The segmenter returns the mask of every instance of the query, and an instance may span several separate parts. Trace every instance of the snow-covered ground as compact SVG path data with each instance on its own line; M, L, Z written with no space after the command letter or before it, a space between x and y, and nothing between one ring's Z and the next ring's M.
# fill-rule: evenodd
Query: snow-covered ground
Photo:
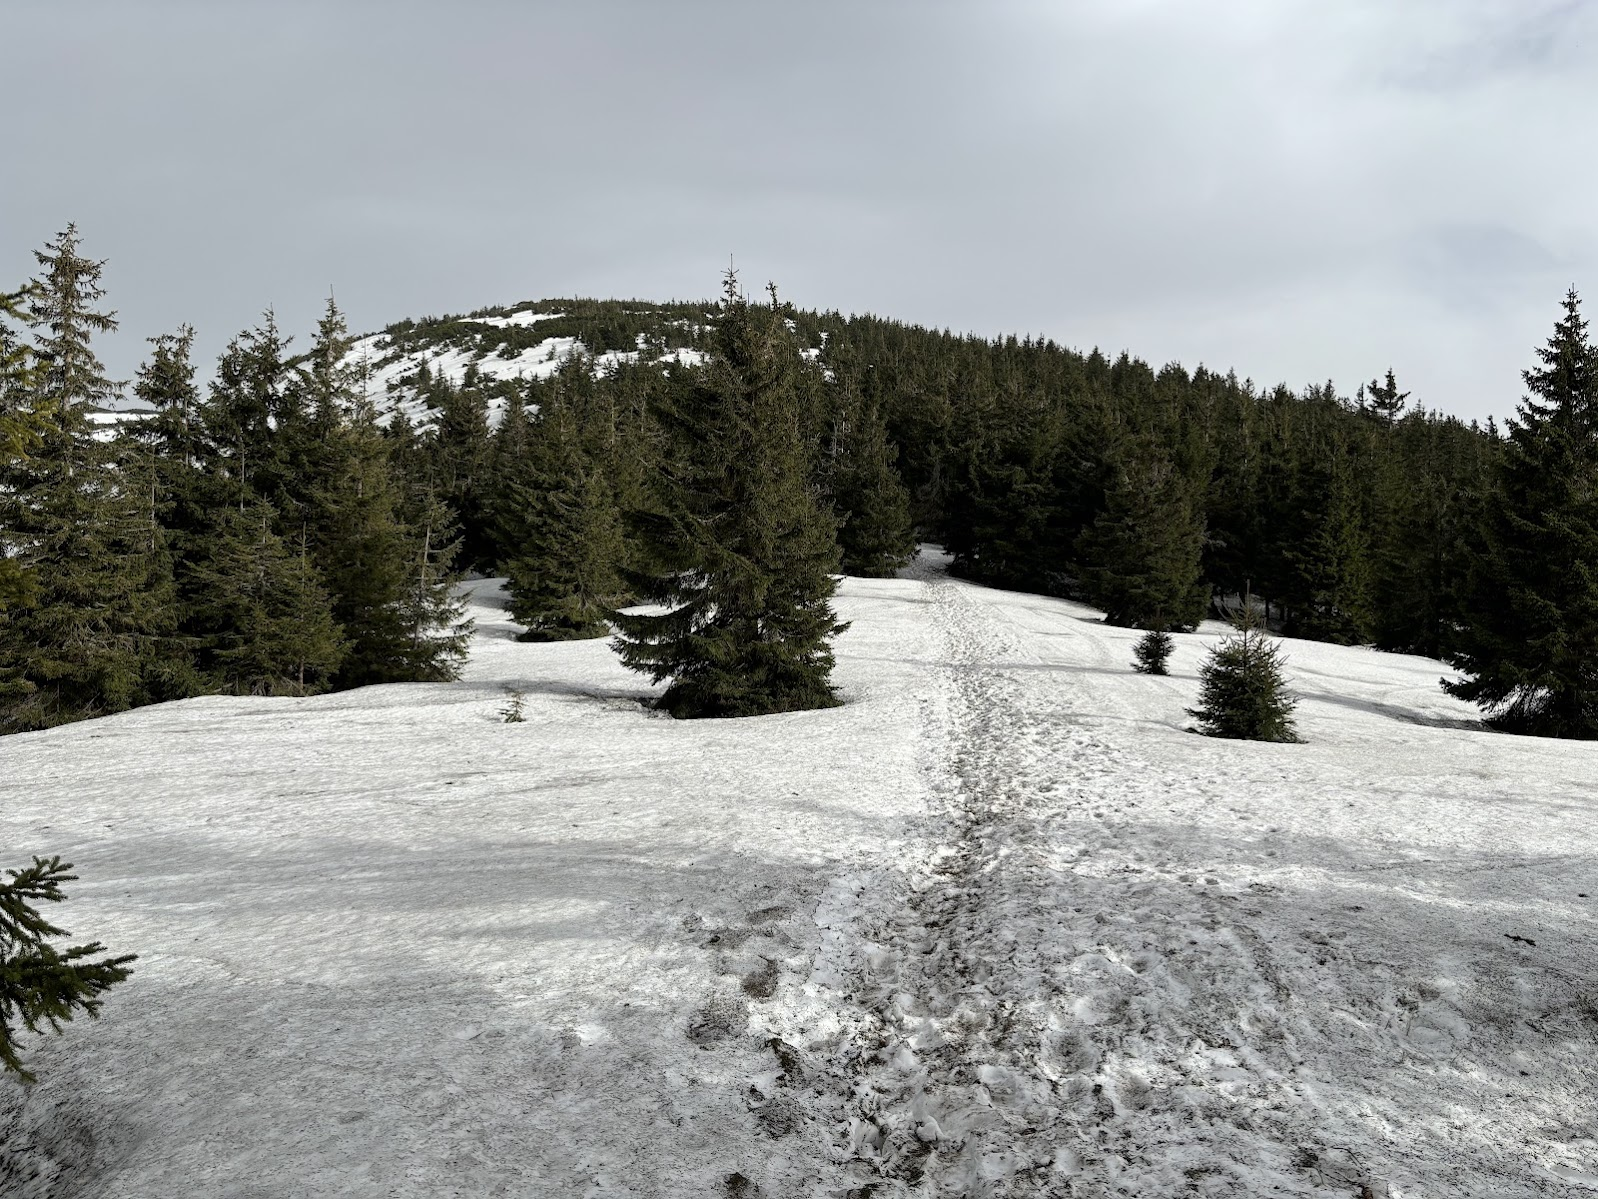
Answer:
M846 580L839 599L841 709L751 720L676 723L639 706L648 690L600 644L521 645L486 583L474 592L480 629L468 675L456 685L382 687L305 700L197 699L0 742L0 862L59 851L83 874L58 921L143 957L98 1020L32 1046L36 1088L0 1082L0 1195L22 1197L323 1196L1581 1196L1598 1189L1593 779L1598 747L1490 735L1438 690L1435 661L1288 642L1304 745L1218 743L1186 732L1199 662L1219 628L1179 638L1170 679L1131 673L1132 634L1073 604L948 581L929 561L904 580ZM526 723L503 723L508 687L526 692Z

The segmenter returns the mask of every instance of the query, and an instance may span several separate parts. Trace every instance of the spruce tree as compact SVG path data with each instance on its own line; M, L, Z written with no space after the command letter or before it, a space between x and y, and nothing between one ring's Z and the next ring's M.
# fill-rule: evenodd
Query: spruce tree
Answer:
M162 696L151 676L155 639L170 633L171 597L162 581L164 551L145 505L146 490L119 472L111 447L96 437L89 414L117 394L93 350L94 335L115 328L114 316L99 310L102 264L79 255L76 231L70 227L36 256L44 269L30 290L25 314L35 330L36 384L30 408L43 415L41 434L28 460L11 462L0 496L7 538L37 586L31 602L0 623L0 731L31 729L124 709Z
M1134 668L1137 672L1152 675L1168 675L1167 662L1174 648L1174 641L1169 632L1159 629L1154 629L1147 632L1134 646Z
M41 916L39 905L65 901L62 884L76 880L71 864L62 862L59 857L35 858L29 867L8 869L9 881L0 881L0 1071L16 1075L23 1083L37 1080L22 1064L18 1033L62 1032L62 1025L81 1013L95 1018L103 1003L103 994L132 974L128 964L138 959L132 954L98 957L108 951L98 941L57 950L49 939L70 935Z
M841 526L837 535L843 573L866 577L890 577L911 561L917 551L908 493L895 468L896 449L890 441L880 407L850 393L839 406L831 429L828 479Z
M272 461L281 471L280 535L291 546L305 541L348 647L333 681L341 688L375 683L446 680L457 676L470 632L450 567L455 545L449 514L424 492L409 495L390 462L392 443L380 426L359 365L349 361L351 339L341 312L330 298L312 344L281 401L300 436L282 437Z
M35 350L39 371L39 399L45 404L82 413L99 408L118 395L119 386L108 378L93 348L94 336L116 330L115 312L103 312L97 307L106 294L101 282L105 263L83 257L78 251L82 240L71 223L42 250L33 252L42 272L27 294L27 321L36 331Z
M485 570L493 565L494 553L489 523L485 473L491 453L488 400L473 374L473 386L455 386L442 376L430 389L428 400L433 412L432 425L422 442L429 460L431 482L441 500L449 506L463 530L460 559L464 566Z
M188 589L195 598L190 624L202 641L202 664L217 689L236 695L309 695L328 689L347 648L305 543L290 547L275 533L276 513L262 501L241 511L231 506L215 510L216 524L203 543L205 555L189 568Z
M0 492L8 491L17 482L14 472L39 443L44 433L46 412L34 408L36 377L32 350L19 331L26 291L0 294ZM36 596L36 582L20 560L27 547L7 522L0 522L0 615L31 603ZM0 513L10 506L0 500Z
M454 566L461 546L456 515L440 497L428 491L421 506L405 523L408 557L400 607L406 638L396 665L397 678L403 681L451 681L458 677L467 656L474 622L464 615L465 605L455 589L460 577Z
M619 654L627 666L671 683L660 705L678 717L744 716L830 706L838 702L829 679L834 660L829 639L842 630L829 605L836 583L829 571L836 557L835 522L811 482L817 446L805 437L796 376L807 368L773 287L770 305L752 305L739 291L734 273L727 272L713 353L703 368L682 372L658 415L672 448L662 469L660 509L646 522L656 569L637 577L645 598L668 608L663 614L617 614Z
M518 475L507 487L515 510L510 523L502 522L502 531L513 541L504 563L511 616L527 628L521 639L532 641L563 640L605 636L610 632L607 618L623 597L622 570L627 559L622 524L613 493L600 465L582 446L577 414L568 401L554 395L541 409L531 431L531 442Z
M1109 624L1161 631L1193 629L1204 616L1210 596L1200 570L1205 527L1202 508L1175 463L1146 441L1133 441L1124 450L1103 510L1078 545L1085 564L1086 594L1092 603L1104 609Z
M1296 703L1286 690L1279 651L1266 632L1250 601L1246 599L1244 612L1237 625L1237 631L1213 649L1201 669L1198 707L1189 710L1204 734L1215 737L1273 742L1299 741L1291 715Z
M1302 471L1309 479L1297 543L1283 550L1293 578L1289 588L1293 616L1290 631L1298 636L1340 644L1359 644L1369 639L1371 622L1372 552L1364 507L1366 481L1360 475L1361 468L1348 447L1339 445L1315 456L1315 462Z
M1399 391L1393 370L1389 368L1386 373L1384 382L1373 381L1361 388L1361 395L1365 409L1383 424L1389 427L1396 423L1402 414L1410 393Z
M1464 625L1452 662L1466 677L1443 684L1450 693L1480 705L1500 727L1534 734L1578 738L1598 738L1598 508L1598 351L1590 341L1574 288L1564 299L1564 312L1546 346L1538 351L1540 365L1522 373L1528 394L1508 427L1473 562Z
M278 460L285 447L274 426L279 416L289 415L288 427L298 430L301 407L297 400L286 404L285 393L293 379L287 353L291 339L283 336L276 324L275 315L268 309L259 326L236 335L223 351L201 415L207 453L205 465L219 493L240 508L257 499L266 499L284 512L292 499L284 494L284 469ZM291 476L299 468L289 467Z

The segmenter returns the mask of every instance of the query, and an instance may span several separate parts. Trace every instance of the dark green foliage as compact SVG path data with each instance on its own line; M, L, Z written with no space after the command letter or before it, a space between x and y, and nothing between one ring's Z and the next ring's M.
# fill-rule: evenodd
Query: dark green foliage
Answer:
M506 541L504 564L512 618L527 627L522 640L543 641L598 637L609 634L608 614L622 601L625 589L620 574L627 556L620 513L600 459L584 445L581 400L558 391L549 391L531 428L530 443L508 487L509 508L501 529ZM569 372L587 371L581 362Z
M1399 391L1393 370L1389 368L1386 373L1384 382L1373 381L1361 388L1360 399L1368 412L1385 425L1390 426L1397 422L1402 414L1410 393Z
M106 295L101 283L105 263L83 257L77 252L82 241L72 223L42 250L33 253L42 270L38 281L26 291L26 319L36 332L35 352L38 374L37 397L43 403L62 408L95 409L116 396L119 387L107 377L93 347L94 336L116 329L115 313L99 311L98 304Z
M1356 644L1368 640L1371 620L1372 551L1362 502L1368 493L1356 476L1357 465L1340 455L1316 470L1314 498L1304 509L1302 531L1297 543L1284 549L1285 558L1294 570L1288 590L1294 616L1290 629L1295 635L1342 644Z
M1501 449L1495 486L1487 500L1473 562L1465 624L1451 660L1466 677L1444 685L1450 693L1480 705L1503 728L1542 735L1581 738L1598 737L1598 488L1598 351L1589 340L1575 290L1564 300L1564 312L1546 346L1538 351L1540 365L1523 373L1528 393Z
M499 711L504 723L525 723L525 694L519 689L509 689L507 693L507 704Z
M674 372L672 392L661 402L659 418L668 443L658 507L647 521L655 569L636 576L645 598L668 607L663 615L618 614L618 650L626 666L672 683L660 703L678 717L743 716L833 706L831 637L841 630L829 605L836 583L829 572L836 557L835 524L813 483L816 447L804 437L799 377L808 367L773 290L770 305L751 305L739 292L729 271L711 359L702 369Z
M314 433L313 447L299 455L291 499L304 514L304 533L348 648L335 680L340 687L392 682L448 680L457 676L471 629L453 592L454 519L434 495L406 496L389 463L390 442L378 426L374 410L352 367L345 365L350 343L342 315L330 300L300 379L300 388L310 399L309 427ZM403 510L408 502L416 511L408 523Z
M917 551L908 493L895 468L897 453L889 438L879 405L867 401L850 389L834 415L828 439L828 480L841 526L837 535L843 573L866 577L890 577L911 561Z
M269 309L259 327L241 333L230 342L220 359L208 399L202 410L202 424L207 453L205 464L219 495L236 503L249 498L267 499L282 511L292 507L292 497L285 495L284 440L274 435L273 418L286 417L284 432L287 438L303 432L305 415L297 402L291 410L286 396L292 375L286 352L291 339L282 336Z
M469 369L467 380L458 388L442 377L432 375L421 394L434 413L432 427L421 442L430 484L439 499L451 509L463 530L460 558L463 565L484 570L492 568L496 555L489 526L487 466L491 450L488 414L490 401L474 371Z
M1152 675L1168 675L1167 662L1174 648L1174 640L1168 631L1160 629L1154 629L1147 632L1134 646L1134 669L1140 673Z
M1391 428L1386 449L1371 480L1376 493L1378 520L1374 537L1372 599L1374 634L1379 647L1448 659L1467 618L1470 541L1482 521L1482 506L1498 450L1495 440L1453 418L1413 411Z
M1199 722L1199 731L1214 737L1275 742L1298 742L1292 715L1296 703L1286 690L1279 651L1250 609L1246 610L1236 632L1214 648L1202 668L1198 707L1189 711Z
M327 690L348 649L304 542L290 548L275 532L276 514L264 501L245 509L223 508L216 513L216 526L208 531L201 558L190 568L189 585L195 598L190 626L200 639L203 669L218 689L237 695L308 695Z
M62 1025L80 1013L97 1017L108 989L128 978L137 955L99 956L107 952L98 941L56 950L48 940L69 934L41 916L38 905L65 901L61 885L76 880L71 864L57 858L34 858L31 866L6 871L10 881L0 881L0 1069L30 1083L36 1079L21 1063L18 1033L62 1032Z
M116 392L93 353L93 335L115 327L114 318L93 308L103 293L99 285L101 265L78 255L76 233L70 228L37 257L46 271L29 292L27 316L36 331L37 372L30 408L36 439L28 457L7 462L0 484L0 521L12 560L32 579L28 601L0 623L0 731L35 729L163 698L160 645L176 626L169 563L147 480L119 469L112 447L94 437L89 413Z
M45 430L48 409L35 408L34 397L37 376L32 348L23 341L15 324L21 320L26 292L14 293L0 293L0 487L16 477L14 472L38 445ZM32 604L37 596L36 581L19 558L26 548L8 524L0 524L0 614Z
M1129 446L1109 488L1105 507L1081 540L1080 552L1084 565L1085 593L1089 601L1105 610L1108 624L1157 630L1192 629L1205 616L1210 595L1201 573L1201 555L1204 539L1203 515L1192 486L1173 462L1147 443Z

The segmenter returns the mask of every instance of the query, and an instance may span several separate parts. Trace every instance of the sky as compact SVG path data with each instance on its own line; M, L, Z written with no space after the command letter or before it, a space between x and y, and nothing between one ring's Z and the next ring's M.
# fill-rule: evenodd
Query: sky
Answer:
M122 327L100 347L114 375L131 376L151 336L191 322L206 360L269 306L303 344L330 289L358 332L400 319L553 296L712 297L730 259L751 291L771 280L798 306L868 313L983 335L1018 333L1299 387L1331 379L1346 393L1391 367L1417 403L1470 418L1510 415L1569 286L1598 293L1598 0L961 0L671 0L380 0L74 0L0 0L0 70L8 112L0 161L0 287L33 273L32 251L72 220L98 259Z

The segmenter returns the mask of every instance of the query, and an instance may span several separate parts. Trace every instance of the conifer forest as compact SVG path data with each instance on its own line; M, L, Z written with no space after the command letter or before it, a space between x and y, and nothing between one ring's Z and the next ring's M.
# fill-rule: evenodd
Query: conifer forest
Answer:
M117 327L96 261L71 226L36 253L39 273L4 296L0 412L7 433L0 531L0 729L21 731L200 694L307 695L372 683L451 679L470 633L451 588L468 573L507 576L512 614L534 641L615 635L624 662L672 685L664 705L678 715L761 713L830 704L831 575L892 576L925 540L947 547L953 572L982 583L1088 601L1112 624L1157 632L1188 630L1252 597L1269 629L1288 636L1419 654L1457 665L1465 676L1447 685L1506 729L1564 737L1598 736L1598 689L1585 665L1598 650L1598 525L1584 482L1598 465L1598 361L1574 290L1525 375L1526 396L1506 428L1465 422L1412 400L1390 369L1355 387L1264 385L1227 373L1010 337L990 340L867 317L793 310L775 289L750 300L730 273L720 303L548 302L516 309L541 321L519 324L494 314L406 321L384 331L389 350L489 349L505 358L552 338L576 339L556 371L529 379L416 368L378 388L335 301L303 340L280 329L269 310L211 365L194 362L188 326L153 337L135 380L112 381L96 357L96 339ZM136 401L136 416L110 416L116 397Z

